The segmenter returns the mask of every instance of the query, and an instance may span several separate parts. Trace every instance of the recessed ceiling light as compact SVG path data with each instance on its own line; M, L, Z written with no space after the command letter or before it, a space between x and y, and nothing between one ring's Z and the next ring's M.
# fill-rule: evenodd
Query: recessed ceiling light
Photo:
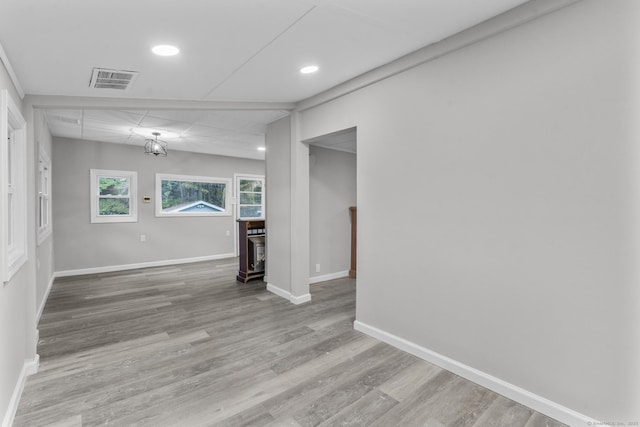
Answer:
M266 151L266 147L262 146L261 146L256 149L259 151Z
M319 67L315 65L309 65L311 66L306 66L300 69L300 73L305 74L309 74L318 71Z
M172 56L177 55L180 51L177 47L170 45L157 45L152 48L152 52L157 55L162 56Z

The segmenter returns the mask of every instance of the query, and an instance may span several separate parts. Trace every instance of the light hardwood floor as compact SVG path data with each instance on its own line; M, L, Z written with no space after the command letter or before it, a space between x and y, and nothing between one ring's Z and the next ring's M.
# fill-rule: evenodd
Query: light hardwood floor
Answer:
M345 278L311 286L312 302L297 306L266 291L263 281L241 284L234 281L238 263L233 259L59 279L55 281L40 323L40 372L28 378L13 426L91 426L95 425L186 426L339 426L558 426L562 424L417 358L353 330L355 307L355 280Z

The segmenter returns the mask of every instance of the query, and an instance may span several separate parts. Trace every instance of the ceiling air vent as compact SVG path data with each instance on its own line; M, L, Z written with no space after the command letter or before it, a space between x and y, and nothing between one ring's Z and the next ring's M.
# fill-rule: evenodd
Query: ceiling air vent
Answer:
M127 90L131 84L140 73L132 71L117 70L94 68L93 71L89 87L99 89L108 89Z

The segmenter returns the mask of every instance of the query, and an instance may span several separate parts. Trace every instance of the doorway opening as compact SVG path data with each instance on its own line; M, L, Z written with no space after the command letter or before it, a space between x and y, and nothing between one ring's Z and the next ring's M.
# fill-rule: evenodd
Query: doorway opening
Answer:
M352 211L357 205L357 128L350 128L304 141L309 144L309 268L310 284L347 277L352 269Z

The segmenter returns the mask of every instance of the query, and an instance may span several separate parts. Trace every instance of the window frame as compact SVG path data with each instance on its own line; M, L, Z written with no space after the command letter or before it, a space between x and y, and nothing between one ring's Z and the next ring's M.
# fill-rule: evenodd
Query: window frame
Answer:
M91 216L91 223L125 223L138 222L137 184L137 172L133 171L105 170L103 169L90 169L90 194ZM107 197L110 198L125 198L129 199L129 215L99 215L99 204L101 198L108 198L99 194L99 178L127 178L129 181L129 192L128 197Z
M221 217L232 216L233 212L231 201L232 183L230 178L198 176L176 174L156 173L155 195L156 199L155 208L155 217ZM163 212L162 203L162 181L200 182L202 183L221 184L225 184L225 189L224 196L225 204L223 212Z
M39 153L38 166L37 199L37 215L36 219L37 229L37 242L39 246L51 233L52 231L51 221L52 217L51 194L52 185L51 178L51 161L45 150L40 148Z
M0 276L3 283L8 282L21 268L28 260L27 244L28 240L27 221L27 185L26 122L17 105L9 95L7 90L3 89L0 94L0 237Z
M235 174L236 194L236 218L240 220L264 220L266 217L266 180L264 175L240 174ZM262 181L261 198L261 203L260 205L262 208L260 217L245 217L241 216L241 206L259 206L256 204L241 204L241 192L242 194L240 183L243 180ZM256 194L256 192L250 192Z

